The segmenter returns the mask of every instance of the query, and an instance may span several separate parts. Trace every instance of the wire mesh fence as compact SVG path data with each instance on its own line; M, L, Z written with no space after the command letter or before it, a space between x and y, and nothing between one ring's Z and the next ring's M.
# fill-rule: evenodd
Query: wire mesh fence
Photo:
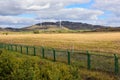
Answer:
M74 51L76 52L72 52L71 55L71 60L72 64L74 64L76 66L83 68L87 68L87 56L85 52L79 51Z
M91 69L99 70L102 71L100 70L110 72L114 72L114 57L110 57L101 55L91 55Z
M117 75L120 75L120 57L115 54L113 55L114 54L109 55L99 54L95 54L91 52L87 51L79 51L63 50L58 49L43 47L27 46L23 45L9 44L2 44L1 42L0 47L1 48L2 48L13 51L20 52L22 54L24 54L34 56L40 56L40 57L54 61L58 61L66 63L70 65L72 65L82 68L86 68L90 70L104 71L106 72L113 73Z

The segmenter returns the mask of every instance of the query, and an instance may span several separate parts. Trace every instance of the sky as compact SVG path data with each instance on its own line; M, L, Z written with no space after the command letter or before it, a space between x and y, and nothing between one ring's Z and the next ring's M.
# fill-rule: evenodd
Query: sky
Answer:
M87 23L97 25L102 25L114 27L120 27L120 0L0 0L0 27L15 27L17 28L29 26L34 24L43 22L52 21L59 21L61 20L66 21L70 21Z

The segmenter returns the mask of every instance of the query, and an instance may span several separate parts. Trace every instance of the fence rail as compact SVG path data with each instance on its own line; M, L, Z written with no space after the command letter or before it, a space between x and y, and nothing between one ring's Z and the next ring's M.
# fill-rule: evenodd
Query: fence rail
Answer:
M89 70L94 70L105 71L111 73L113 73L117 75L120 75L120 70L119 72L120 66L120 58L116 55L118 54L111 55L95 54L93 54L88 51L78 51L64 50L60 50L52 48L39 47L31 46L22 45L10 44L6 44L0 43L0 48L6 49L7 50L19 52L23 54L37 56L42 56L40 57L45 58L53 60L54 62L59 61L67 63L68 65L72 65L77 66L83 68L87 68Z

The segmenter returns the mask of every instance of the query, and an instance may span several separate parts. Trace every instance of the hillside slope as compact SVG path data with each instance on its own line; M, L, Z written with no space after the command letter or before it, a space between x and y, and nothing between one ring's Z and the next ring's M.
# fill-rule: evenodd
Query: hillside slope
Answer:
M105 32L116 31L120 31L120 27L111 27L99 25L94 25L85 23L77 22L63 21L59 22L46 22L40 23L26 27L20 28L13 28L9 27L5 28L0 28L0 31L26 31L41 30L48 30L48 31L52 30L56 31L57 30L75 30L73 31L80 30L88 31L101 32Z
M65 29L66 27L66 29L75 30L94 30L99 28L103 28L106 26L94 25L85 23L77 22L61 21L63 22L59 23L61 22L45 22L36 24L28 27L23 28L21 29L26 30L39 29L48 29L52 27L53 28L57 28L61 29L61 28ZM61 27L60 25L61 23Z

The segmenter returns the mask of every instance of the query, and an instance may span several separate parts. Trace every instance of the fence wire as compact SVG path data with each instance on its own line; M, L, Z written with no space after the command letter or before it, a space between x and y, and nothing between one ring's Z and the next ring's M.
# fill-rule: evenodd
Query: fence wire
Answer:
M111 54L111 55L95 54L91 53L93 52L83 51L77 51L63 50L50 48L44 47L39 47L29 46L21 45L9 44L5 44L1 43L0 46L0 48L2 48L13 51L20 52L22 54L24 54L34 56L39 56L43 58L55 61L58 61L73 65L74 66L76 66L80 68L85 68L93 70L102 71L108 72L110 73L114 73L118 75L120 75L120 57L116 55Z

